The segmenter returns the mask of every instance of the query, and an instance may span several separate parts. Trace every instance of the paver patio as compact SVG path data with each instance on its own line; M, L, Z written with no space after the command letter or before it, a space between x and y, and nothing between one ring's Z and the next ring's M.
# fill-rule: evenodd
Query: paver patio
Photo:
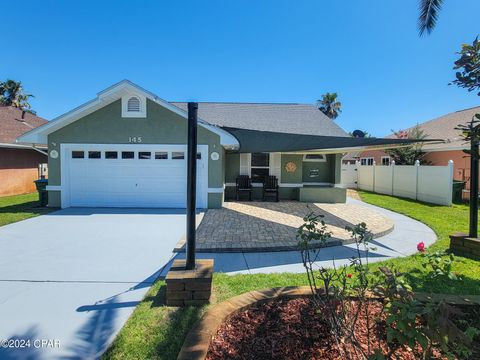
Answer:
M352 226L364 221L374 237L380 237L393 230L394 224L390 218L372 209L359 204L322 204L305 203L293 201L284 201L280 202L227 202L222 209L208 209L197 229L197 250L202 251L235 252L240 251L272 251L296 249L298 242L296 238L297 228L303 224L303 217L312 212L323 215L328 229L333 235L328 242L328 246L345 244L350 242L350 233L345 230L345 226ZM176 251L183 251L185 239L182 239L176 247Z
M435 232L426 225L407 216L347 197L347 204L357 205L367 208L384 215L393 221L395 229L386 235L377 238L369 243L376 249L369 252L369 261L373 262L410 255L418 252L417 247L418 242L423 241L427 247L431 245L438 239ZM304 274L305 270L299 250L283 251L268 251L254 252L247 250L243 252L229 252L197 251L197 259L215 259L215 272L222 272L230 274L277 273L291 272ZM318 266L328 267L349 265L352 256L358 256L354 244L343 244L339 246L334 246L326 248L316 255ZM185 259L185 252L178 252L174 259ZM164 277L168 270L168 265L162 273Z

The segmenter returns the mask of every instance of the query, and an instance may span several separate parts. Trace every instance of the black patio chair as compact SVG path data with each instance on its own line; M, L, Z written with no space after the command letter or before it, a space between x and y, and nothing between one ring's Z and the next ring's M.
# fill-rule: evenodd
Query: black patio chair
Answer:
M239 200L240 198L240 194L243 193L248 193L249 199L251 202L252 198L252 186L250 177L247 175L241 175L237 177L236 182L236 199Z
M266 196L269 195L273 194L277 203L279 200L279 189L278 180L275 176L269 175L271 176L265 176L263 183L263 198L264 202L266 200Z

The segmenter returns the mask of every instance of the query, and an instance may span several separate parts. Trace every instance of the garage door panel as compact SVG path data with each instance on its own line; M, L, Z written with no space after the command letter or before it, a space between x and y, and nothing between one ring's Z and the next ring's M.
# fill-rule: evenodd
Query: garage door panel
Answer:
M90 151L101 151L102 155L100 159L71 159L71 150L65 153L68 159L69 198L71 206L127 207L165 207L182 208L186 206L186 176L187 172L185 159L175 160L171 158L172 151L182 151L182 147L174 149L150 147L147 151L144 146L130 146L128 151L135 151L135 159L105 159L105 151L117 151L121 158L121 151L110 145L108 149L99 144L97 148L90 146L83 147L75 144L75 151L85 151L85 155ZM206 207L206 189L208 181L206 167L208 150L197 163L197 207ZM155 152L168 152L170 159L138 159L138 151L146 151L151 152L153 158Z

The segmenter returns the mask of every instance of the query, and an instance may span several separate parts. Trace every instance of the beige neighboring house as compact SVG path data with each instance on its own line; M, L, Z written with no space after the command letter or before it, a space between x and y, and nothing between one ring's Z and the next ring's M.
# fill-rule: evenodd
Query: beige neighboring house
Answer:
M438 143L426 144L421 148L426 153L423 158L427 162L431 165L447 165L449 160L453 160L454 164L454 180L467 182L466 187L466 191L464 197L468 197L468 182L470 178L470 156L462 151L470 146L463 140L461 132L455 129L459 124L465 124L471 120L474 115L480 113L480 106L461 110L430 120L419 125L429 139L444 139L444 143ZM371 165L375 161L376 165L390 165L391 160L388 154L381 150L372 150L368 151L347 154L343 159L343 163L353 163L358 160L363 165ZM410 130L414 127L409 127L406 131Z

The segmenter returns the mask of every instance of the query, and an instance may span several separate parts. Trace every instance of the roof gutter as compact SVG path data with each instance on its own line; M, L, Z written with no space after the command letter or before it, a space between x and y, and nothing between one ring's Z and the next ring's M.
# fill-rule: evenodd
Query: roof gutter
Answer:
M30 150L34 150L41 153L45 155L49 155L48 154L45 150L47 149L47 146L35 146L35 144L18 144L4 143L0 143L0 148L20 149Z

